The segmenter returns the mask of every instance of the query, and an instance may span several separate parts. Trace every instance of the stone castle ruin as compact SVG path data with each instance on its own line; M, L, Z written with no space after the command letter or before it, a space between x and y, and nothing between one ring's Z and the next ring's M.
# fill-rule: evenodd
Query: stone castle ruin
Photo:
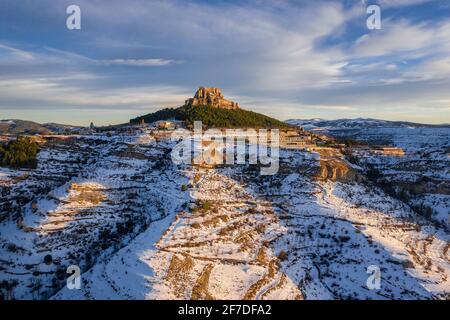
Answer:
M225 99L220 89L219 88L215 88L199 87L193 98L191 98L185 101L185 106L203 106L207 105L216 108L229 109L234 110L239 109L239 104L235 102Z

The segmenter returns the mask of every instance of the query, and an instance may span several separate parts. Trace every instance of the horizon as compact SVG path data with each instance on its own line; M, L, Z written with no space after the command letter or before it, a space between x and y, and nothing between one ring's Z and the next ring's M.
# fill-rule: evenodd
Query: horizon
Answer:
M0 2L0 71L0 119L20 119L36 122L87 126L91 122L100 126L128 123L130 119L167 107L179 107L201 85L221 88L225 97L239 103L243 109L254 111L282 120L320 118L326 120L369 118L380 120L442 125L450 123L450 4L441 0L394 0L360 1L289 1L281 3L250 1L244 3L231 1L152 1L132 0L125 3L116 0L92 2L81 0L75 3L81 10L81 30L69 30L66 25L69 15L65 11L72 2L41 0L31 3L7 0ZM367 6L374 4L379 5L381 12L381 30L370 30L367 26Z
M360 117L352 118L348 118L342 117L344 118L332 118L334 119L326 118L293 118L282 120L283 122L299 120L302 121L333 121L356 120L373 120L377 121L398 122L403 122L407 123L424 125L441 126L450 126L450 123L429 123L417 122L401 120L392 120L377 118L366 118ZM86 124L61 123L59 122L40 122L28 119L10 118L6 118L4 119L0 119L0 122L11 121L27 121L36 123L42 125L49 124L53 124L69 126L78 127L88 127L90 124L90 122ZM129 121L125 122L115 123L102 124L98 125L95 123L93 124L97 127L104 127L129 124ZM249 111L254 111L253 109Z

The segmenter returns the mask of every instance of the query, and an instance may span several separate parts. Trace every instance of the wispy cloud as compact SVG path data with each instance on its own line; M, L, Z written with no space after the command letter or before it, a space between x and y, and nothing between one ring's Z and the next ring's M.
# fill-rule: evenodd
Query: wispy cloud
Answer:
M172 65L179 62L173 60L159 59L115 59L111 60L101 60L97 62L102 63L108 65L121 65L130 66L145 67L166 66Z
M383 6L386 7L401 7L417 5L426 3L432 1L436 1L434 0L379 0L378 3ZM366 3L368 2L366 1L365 1Z
M22 50L12 47L1 44L0 45L0 52L2 51L6 52L10 54L15 58L17 58L21 60L33 60L34 58L33 54L24 50Z
M123 108L131 110L135 110L152 109L164 106L179 106L181 101L190 93L181 88L173 86L149 86L115 89L102 89L88 90L83 86L78 86L86 81L101 81L101 78L88 74L75 74L66 77L52 78L17 79L0 79L0 95L3 101L0 109L9 109L19 106L23 109L34 110L40 110L43 106L51 109L63 106L84 109L95 108L112 109Z
M21 61L26 60L31 63L40 63L44 62L53 63L71 63L78 62L91 64L112 65L139 66L143 67L166 66L181 62L175 60L159 58L130 59L116 58L117 59L100 60L88 57L84 55L64 50L61 50L49 47L42 47L43 51L38 53L34 53L13 47L0 44L0 50L2 49L13 55L13 56ZM11 61L11 57L4 57L3 60ZM0 55L0 60L2 59Z

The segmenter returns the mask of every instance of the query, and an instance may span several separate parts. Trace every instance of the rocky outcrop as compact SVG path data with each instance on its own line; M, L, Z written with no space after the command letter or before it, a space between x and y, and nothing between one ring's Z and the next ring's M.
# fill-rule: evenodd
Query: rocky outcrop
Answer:
M450 183L446 181L440 181L436 179L426 178L428 177L423 177L414 182L402 181L397 183L397 186L402 190L408 191L409 194L416 195L427 194L425 193L431 194L435 194L450 195Z
M239 108L239 104L235 102L225 99L220 89L219 88L215 88L199 87L193 98L186 100L185 103L186 106L204 106L208 105L216 108L229 109L234 110Z
M320 166L317 170L315 176L317 180L325 181L329 180L333 181L348 182L359 182L363 180L362 176L358 172L352 168L345 162L339 159L328 159L326 160L320 160Z

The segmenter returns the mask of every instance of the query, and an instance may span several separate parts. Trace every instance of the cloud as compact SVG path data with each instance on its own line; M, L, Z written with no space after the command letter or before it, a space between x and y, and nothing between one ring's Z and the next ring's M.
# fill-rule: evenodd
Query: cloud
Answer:
M431 45L433 42L434 30L422 22L422 24L412 24L406 21L395 22L391 21L383 24L383 29L379 32L366 33L357 39L353 48L353 53L358 57L373 57L387 55L404 52L411 52L417 57L417 50L423 49Z
M131 0L125 4L117 0L105 2L78 0L82 13L82 32L69 32L63 26L57 29L59 13L54 9L35 13L34 6L28 7L26 2L13 2L21 9L16 13L28 21L37 21L31 29L19 21L0 22L0 30L7 30L8 23L20 31L1 34L0 56L1 80L8 90L0 87L0 109L8 107L25 110L86 109L145 111L153 110L153 106L173 106L181 104L200 85L220 86L227 96L234 96L242 105L280 118L309 116L337 117L349 114L364 116L369 113L403 114L406 119L411 117L410 109L423 112L431 97L445 101L450 98L444 89L450 90L444 82L450 78L449 64L450 48L450 21L447 15L426 16L412 7L427 1L415 0L379 1L383 10L383 30L368 31L365 27L366 14L362 2L342 1L251 1L247 2L163 1ZM34 33L47 32L49 41L36 40ZM53 9L52 1L38 0Z
M44 47L42 52L34 53L26 51L16 48L0 44L0 48L5 50L13 55L13 57L8 56L3 58L0 55L0 64L2 61L10 64L17 62L21 64L25 61L29 65L37 65L50 64L55 65L64 64L68 65L73 64L84 64L108 66L117 65L139 67L157 67L173 65L180 62L175 60L159 58L129 59L117 58L104 60L91 58L84 55L64 50L57 49L49 47Z
M114 59L112 60L101 60L98 62L108 65L122 65L129 66L144 67L165 66L172 65L178 62L173 60L159 59Z
M435 0L379 0L378 3L382 6L386 8L393 7L401 7L417 5L426 3Z
M433 60L425 61L421 63L415 67L414 71L408 71L403 74L403 79L406 81L424 81L439 80L450 81L450 57L445 57L443 58L438 58Z
M6 51L8 53L14 57L12 58L16 58L22 60L33 60L34 58L33 54L29 52L15 48L1 44L0 45L0 50Z
M445 21L433 24L424 22L415 24L405 20L395 22L391 20L381 33L366 34L360 37L355 43L350 53L353 59L363 59L363 64L350 65L347 69L351 72L355 70L377 75L371 81L379 84L392 85L406 83L442 80L450 81L449 57L450 51L450 21Z
M192 94L179 87L171 86L149 86L114 89L101 89L87 90L85 86L79 86L86 81L102 81L97 76L88 74L74 74L66 77L52 78L16 79L0 79L0 95L2 98L2 103L0 109L9 109L18 106L23 109L34 110L39 110L43 107L50 109L69 108L88 109L92 108L111 109L148 110L164 106L178 106L182 104L186 96Z
M308 2L303 0L299 5L294 2L264 2L257 5L253 3L214 3L177 1L153 2L132 1L128 6L123 6L122 2L110 1L107 15L103 7L88 3L86 8L96 25L107 25L114 33L103 32L101 38L102 48L108 43L114 44L110 48L117 48L120 41L127 47L129 34L134 34L132 44L136 38L142 38L141 47L157 46L164 48L170 47L188 63L201 65L202 70L195 70L199 73L211 75L218 74L234 78L230 82L249 90L261 88L288 89L310 86L314 87L338 83L342 67L341 54L338 48L320 48L316 45L323 38L334 35L344 29L345 23L356 15L354 8L347 8L338 2L322 1ZM118 11L121 17L115 18Z

